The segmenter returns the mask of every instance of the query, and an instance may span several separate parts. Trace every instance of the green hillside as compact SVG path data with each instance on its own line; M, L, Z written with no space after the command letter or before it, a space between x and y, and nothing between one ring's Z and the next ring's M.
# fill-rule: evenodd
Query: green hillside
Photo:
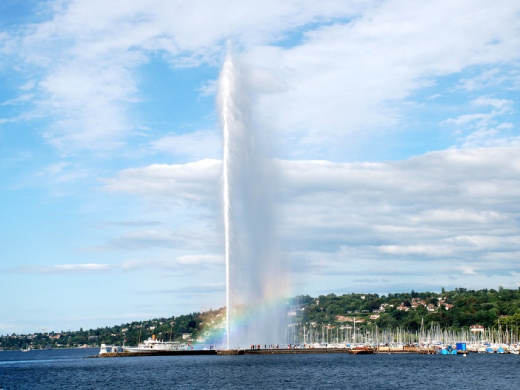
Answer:
M444 291L440 293L426 292L395 293L386 295L353 293L340 295L331 294L314 297L307 295L298 296L287 300L287 319L290 324L326 325L330 327L346 327L355 322L359 330L388 329L399 328L414 332L421 328L421 323L438 325L444 329L457 331L478 324L487 328L502 327L518 335L520 320L520 289L505 289L501 287L497 290L485 289L476 291L459 288L452 291ZM218 343L224 327L225 312L224 308L201 313L197 312L176 317L157 318L102 328L74 331L66 331L25 335L13 334L0 336L0 347L4 350L14 350L30 347L34 349L53 348L68 348L86 346L98 346L102 343L120 345L124 342L128 345L133 345L155 334L157 338L167 340L185 340L191 342Z

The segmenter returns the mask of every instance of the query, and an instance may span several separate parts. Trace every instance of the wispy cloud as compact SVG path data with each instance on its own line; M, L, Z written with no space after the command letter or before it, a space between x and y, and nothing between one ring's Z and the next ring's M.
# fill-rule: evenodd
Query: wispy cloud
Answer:
M134 292L141 294L141 293L156 294L156 293L167 294L191 295L198 294L206 294L225 291L225 284L206 284L208 285L190 286L170 289L164 290L157 290L143 291L139 290Z
M2 103L0 103L0 105L6 106L7 105L16 105L25 103L31 100L35 95L31 93L24 93L17 97L6 101Z
M516 146L520 144L520 136L514 135L509 131L515 127L510 121L515 112L513 100L507 99L498 99L487 96L481 96L469 102L469 106L479 110L482 107L492 109L487 112L479 112L459 115L455 118L449 118L440 124L453 125L455 129L453 133L463 147L475 148L476 147L511 146Z
M152 149L159 150L165 152L170 153L179 157L188 157L191 161L206 158L219 158L222 154L222 137L219 131L212 130L208 131L199 131L183 134L170 134L152 142L151 145Z
M49 142L62 150L84 148L115 148L138 127L133 124L131 110L142 98L139 88L139 67L147 63L158 54L176 67L194 67L203 64L218 65L225 40L232 37L242 49L246 61L253 65L251 71L252 84L264 93L258 104L258 119L266 125L275 126L284 137L286 150L294 155L310 153L316 156L337 155L342 148L349 147L353 136L360 140L384 126L388 131L406 118L406 107L401 104L416 91L435 84L436 77L452 74L473 66L496 64L471 82L463 76L461 83L467 91L500 78L496 71L501 63L517 61L519 39L515 31L517 6L511 2L489 3L464 2L458 5L445 1L435 4L404 4L398 1L376 2L307 2L303 8L294 1L281 5L272 1L252 4L204 2L204 13L200 3L180 6L167 1L135 1L123 7L82 0L55 7L49 20L3 37L4 52L14 54L27 65L29 76L22 89L33 92L34 112L53 117L45 135ZM300 38L287 48L280 43L297 28L305 28ZM212 91L210 79L203 88L206 94ZM9 101L29 99L28 93ZM165 139L155 145L159 148L170 141ZM455 36L448 32L456 30L461 32Z
M88 264L66 264L46 266L39 266L29 265L21 266L12 271L17 273L32 274L49 274L53 275L60 274L77 274L94 273L111 271L113 270L113 266L106 264L86 263Z
M136 248L161 246L162 247L173 247L182 243L181 239L172 233L159 230L145 230L147 231L132 232L116 238L110 241L108 245L114 247L121 249L129 249Z
M23 265L9 271L12 272L26 274L53 275L83 274L96 273L107 273L135 271L142 270L155 270L162 271L166 270L173 271L182 271L188 268L193 267L200 269L205 266L220 266L224 264L223 256L219 254L195 254L193 255L182 255L166 259L141 259L125 260L119 263L111 264L90 263L82 264L33 265Z
M71 162L61 161L49 165L43 168L39 174L39 175L44 176L54 176L62 172L66 167L71 165Z
M120 221L116 222L107 222L103 224L106 226L113 226L132 227L138 227L155 226L162 225L162 221Z
M241 45L261 44L279 40L287 30L320 20L337 20L357 14L361 8L360 4L342 4L332 1L320 5L310 2L303 8L293 1L283 5L271 1L255 4L244 4L234 1L224 4L209 2L184 4L181 8L177 3L161 0L148 1L140 0L124 6L81 0L83 1L47 4L52 17L45 21L20 30L14 36L4 33L1 40L3 52L16 58L24 64L29 77L24 86L34 91L34 111L48 116L51 120L46 132L47 141L63 151L82 149L107 149L118 147L135 127L129 119L132 106L140 99L138 91L139 75L138 68L158 53L167 61L177 67L194 67L203 64L217 64L226 38L233 38Z
M117 177L104 179L105 189L110 192L142 194L162 194L165 196L172 196L189 201L202 202L206 202L214 197L218 193L217 186L221 171L221 162L217 160L206 159L191 163L174 165L160 164L154 164L147 167L139 168L127 169L120 172Z
M477 91L492 87L496 87L507 83L507 88L517 89L520 87L519 80L519 76L517 70L504 71L496 66L490 69L484 69L476 76L465 78L464 76L459 82L458 87L467 91Z
M411 109L403 103L417 92L436 84L438 78L457 73L462 69L505 62L512 63L518 60L518 54L508 52L520 43L520 37L511 29L501 29L501 23L506 19L516 27L519 23L498 7L482 3L476 8L448 2L424 5L419 3L412 5L390 0L367 10L358 18L349 23L338 23L308 31L304 44L288 49L267 49L263 47L251 49L250 62L270 70L289 85L287 92L262 97L260 104L261 115L284 136L284 148L291 156L310 155L325 159L332 155L336 160L355 153L358 145L371 145L374 136L393 134L406 128ZM448 89L436 102L451 106ZM465 31L454 38L448 31ZM498 43L490 46L490 40Z
M126 260L120 264L121 269L127 271L147 268L148 269L152 268L168 270L180 270L189 267L197 267L211 265L222 265L224 261L222 254L196 254L194 255L182 255L165 260L147 259L142 259Z

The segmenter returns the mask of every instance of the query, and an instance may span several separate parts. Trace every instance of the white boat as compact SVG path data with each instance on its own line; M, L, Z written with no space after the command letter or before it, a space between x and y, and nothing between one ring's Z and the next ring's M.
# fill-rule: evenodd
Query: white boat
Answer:
M102 355L112 353L117 353L119 352L119 348L116 346L101 344L100 355Z
M137 347L123 347L125 352L143 352L166 351L177 351L186 350L189 348L189 344L179 342L171 341L160 341L156 339L155 334L142 343L139 343Z

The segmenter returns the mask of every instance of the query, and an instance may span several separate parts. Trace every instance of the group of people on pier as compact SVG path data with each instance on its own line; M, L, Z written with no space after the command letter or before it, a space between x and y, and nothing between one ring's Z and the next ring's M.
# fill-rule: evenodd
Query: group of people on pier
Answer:
M279 345L277 343L276 345L272 344L268 345L266 343L264 346L264 349L278 349L279 347ZM259 350L261 349L261 345L260 344L256 345L255 344L251 344L250 346L250 350Z

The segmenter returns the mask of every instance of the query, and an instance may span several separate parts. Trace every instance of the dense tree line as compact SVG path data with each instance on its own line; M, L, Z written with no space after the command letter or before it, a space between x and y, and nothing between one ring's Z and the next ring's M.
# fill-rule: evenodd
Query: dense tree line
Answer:
M196 312L186 315L182 315L177 317L157 318L145 321L139 321L108 327L86 330L53 332L45 333L36 333L28 335L19 335L15 334L0 336L0 347L4 350L14 350L30 348L34 349L57 348L74 348L86 346L98 346L102 343L110 345L120 345L124 343L128 345L137 345L139 341L145 340L154 334L158 339L169 340L181 340L183 334L189 334L196 335L202 320L201 314Z
M457 330L479 324L487 328L501 326L518 330L520 322L520 289L505 289L501 287L497 289L468 290L461 287L449 292L443 289L441 293L427 292L396 293L386 295L353 293L340 295L332 294L317 296L301 295L288 300L289 321L293 323L313 323L339 326L348 324L346 318L360 321L359 327L372 328L376 326L380 329L400 327L412 331L419 330L422 322L427 325L432 323L437 324L446 329ZM30 335L10 335L0 336L0 348L5 350L22 349L29 347L35 349L89 346L98 346L102 343L116 345L136 345L154 334L158 339L169 340L180 340L184 334L190 334L193 341L203 335L207 342L215 342L215 327L222 326L222 320L225 316L225 308L202 313L193 313L176 317L158 318L96 329L63 332L37 333Z
M321 295L315 299L307 295L293 298L290 303L296 309L296 317L293 322L307 323L312 322L337 325L341 322L336 316L354 317L360 320L364 320L363 326L377 326L381 328L392 328L401 327L412 331L420 329L422 323L429 324L434 323L439 324L444 328L456 330L478 324L488 327L492 327L500 325L514 327L520 325L520 289L513 290L501 288L497 289L468 290L464 288L457 288L452 291L444 291L440 293L424 292L397 293L379 296L378 294L345 294L338 296L334 294ZM412 307L415 300L423 303ZM374 314L379 315L377 319L370 319ZM429 311L428 305L434 306Z

